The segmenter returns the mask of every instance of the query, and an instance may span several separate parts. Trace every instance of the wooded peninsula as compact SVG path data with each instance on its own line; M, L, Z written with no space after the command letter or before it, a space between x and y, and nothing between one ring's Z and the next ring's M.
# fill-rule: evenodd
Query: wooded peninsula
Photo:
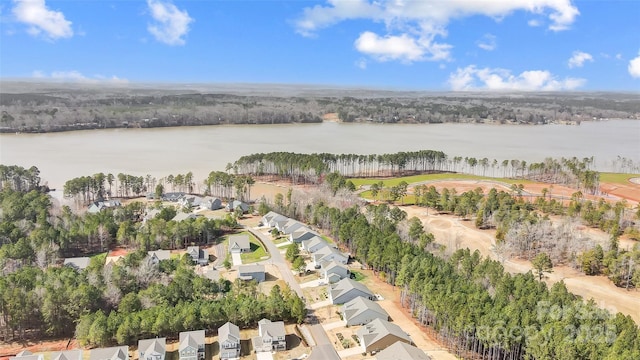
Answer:
M628 93L443 93L408 91L387 91L371 89L329 89L307 86L281 85L192 85L177 89L159 84L143 85L125 85L108 87L91 84L34 83L29 82L3 82L0 92L0 132L50 132L105 128L190 126L236 124L262 124L313 123L327 121L389 123L481 123L508 124L578 124L583 121L617 118L622 119L640 119L640 95Z

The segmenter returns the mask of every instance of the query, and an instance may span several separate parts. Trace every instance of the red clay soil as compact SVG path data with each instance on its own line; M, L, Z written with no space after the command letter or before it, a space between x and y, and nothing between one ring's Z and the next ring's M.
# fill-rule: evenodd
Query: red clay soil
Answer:
M0 344L0 360L8 360L12 356L23 350L28 350L33 353L39 353L53 351L60 351L79 348L77 341L74 339L70 341L66 340L38 341L38 342L29 341L25 342L16 342Z
M110 251L109 250L108 257L121 256L125 256L130 252L126 249L117 247Z

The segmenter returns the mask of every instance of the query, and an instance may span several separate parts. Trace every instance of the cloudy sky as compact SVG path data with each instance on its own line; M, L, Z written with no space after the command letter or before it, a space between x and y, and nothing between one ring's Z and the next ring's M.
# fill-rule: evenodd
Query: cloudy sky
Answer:
M455 90L607 90L640 91L640 0L295 0L193 0L189 1L149 0L81 0L1 0L0 5L0 77L4 79L25 78L88 82L141 82L288 83L378 87L394 89Z

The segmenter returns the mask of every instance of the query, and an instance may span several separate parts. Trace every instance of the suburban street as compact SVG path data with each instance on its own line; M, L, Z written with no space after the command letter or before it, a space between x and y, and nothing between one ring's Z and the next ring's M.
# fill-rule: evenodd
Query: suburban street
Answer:
M304 296L302 289L295 279L291 269L289 267L282 255L279 248L275 246L270 237L264 235L259 231L247 226L244 227L255 236L261 240L271 257L268 261L277 266L284 280L292 290L296 292L298 296L302 298Z

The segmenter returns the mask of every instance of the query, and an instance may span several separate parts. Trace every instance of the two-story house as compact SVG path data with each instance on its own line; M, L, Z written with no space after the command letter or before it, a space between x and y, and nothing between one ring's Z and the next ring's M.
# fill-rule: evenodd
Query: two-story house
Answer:
M263 319L258 322L259 328L259 336L253 338L252 341L254 350L258 352L281 351L286 350L286 334L283 321L273 322L267 319Z
M179 338L179 360L204 360L205 356L205 330L196 330L198 331L181 332Z
M220 349L220 360L232 359L240 358L240 336L239 327L230 322L227 322L222 326L218 329L218 333Z

